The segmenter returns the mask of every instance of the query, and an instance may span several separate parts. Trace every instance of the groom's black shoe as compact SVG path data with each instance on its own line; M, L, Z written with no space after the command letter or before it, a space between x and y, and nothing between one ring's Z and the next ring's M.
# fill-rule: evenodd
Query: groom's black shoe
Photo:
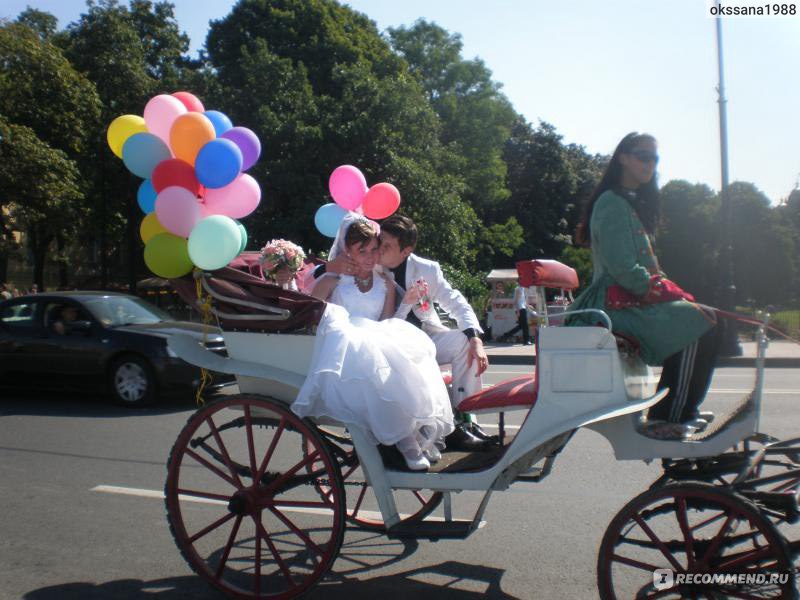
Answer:
M490 449L491 444L477 437L468 431L465 423L458 423L455 427L454 431L445 438L446 450L468 451L472 452L477 451L484 451Z
M475 437L487 443L494 445L499 445L499 435L491 435L487 433L475 422L465 424L467 430Z

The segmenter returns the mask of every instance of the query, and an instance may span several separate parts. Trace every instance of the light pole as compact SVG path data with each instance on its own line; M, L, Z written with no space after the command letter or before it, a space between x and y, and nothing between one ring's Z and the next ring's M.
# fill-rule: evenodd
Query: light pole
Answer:
M727 100L725 96L723 62L721 18L718 13L715 20L716 30L718 73L718 96L721 164L721 207L723 227L723 246L721 256L721 268L723 272L723 292L721 300L722 308L729 311L735 308L736 288L734 281L733 252L733 214L732 205L729 195L728 150L726 104ZM722 344L721 353L726 356L738 356L742 355L742 349L738 341L738 336L734 321L729 319Z

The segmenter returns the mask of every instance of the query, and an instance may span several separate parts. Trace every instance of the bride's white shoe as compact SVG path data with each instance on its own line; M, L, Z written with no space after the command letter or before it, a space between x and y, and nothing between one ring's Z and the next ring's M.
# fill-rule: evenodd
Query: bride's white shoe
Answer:
M432 463L438 462L441 458L441 453L438 448L434 445L424 451L424 456Z
M410 470L417 471L423 471L429 469L431 465L430 461L423 455L414 458L404 455L403 456L407 466Z

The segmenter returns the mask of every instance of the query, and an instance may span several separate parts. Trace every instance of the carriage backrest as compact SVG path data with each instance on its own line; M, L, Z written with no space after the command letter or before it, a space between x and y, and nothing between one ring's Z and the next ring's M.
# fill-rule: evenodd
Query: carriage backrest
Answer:
M227 267L211 272L197 270L181 278L170 280L172 286L186 303L200 312L202 307L197 294L197 279L201 284L203 296L212 295L212 310L224 330L242 330L258 332L279 333L296 332L310 329L319 323L326 305L324 301L302 293L284 289L264 279L260 272L260 266L257 262L258 253L244 253Z

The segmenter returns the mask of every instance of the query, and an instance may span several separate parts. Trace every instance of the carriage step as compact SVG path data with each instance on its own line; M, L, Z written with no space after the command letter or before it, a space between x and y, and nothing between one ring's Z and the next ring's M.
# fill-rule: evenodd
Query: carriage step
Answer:
M441 539L466 539L475 529L473 521L467 520L437 521L408 520L402 521L387 530L387 536L391 539L427 539L434 541Z

